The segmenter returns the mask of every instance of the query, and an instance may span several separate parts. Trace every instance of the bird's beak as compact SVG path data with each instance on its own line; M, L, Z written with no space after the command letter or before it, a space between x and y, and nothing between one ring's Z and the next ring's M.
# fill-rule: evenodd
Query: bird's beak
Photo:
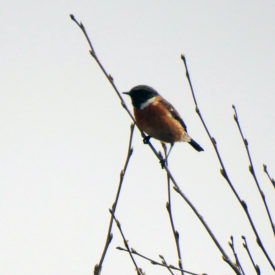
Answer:
M124 92L122 93L130 96L131 93L129 92Z

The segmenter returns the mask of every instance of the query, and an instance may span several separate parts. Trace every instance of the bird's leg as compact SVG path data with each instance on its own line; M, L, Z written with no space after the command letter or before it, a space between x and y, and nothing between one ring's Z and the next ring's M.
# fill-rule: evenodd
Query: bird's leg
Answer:
M143 143L146 144L148 144L151 137L152 136L147 135L149 136L145 136L144 140L143 138Z
M170 153L174 145L174 143L171 143L170 146L169 150L166 156L166 160L167 160Z
M167 165L168 157L171 151L174 144L175 143L171 143L170 146L168 153L167 154L167 149L165 143L162 143L162 146L164 150L165 156L165 158L161 160L160 160L162 168L164 168L165 164Z
M163 148L164 154L164 159L161 153L160 151L159 154L159 158L161 166L161 167L163 170L166 164L167 164L166 162L167 148L165 143L161 142L161 144Z

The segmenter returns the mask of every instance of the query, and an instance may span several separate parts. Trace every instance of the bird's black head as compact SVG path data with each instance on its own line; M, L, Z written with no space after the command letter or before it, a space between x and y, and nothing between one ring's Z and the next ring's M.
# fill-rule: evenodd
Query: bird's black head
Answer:
M126 94L130 96L132 101L133 106L137 108L138 109L140 109L142 105L150 99L158 95L158 92L156 91L152 88L148 86L144 85L138 85L133 88L128 92L124 92L124 94Z

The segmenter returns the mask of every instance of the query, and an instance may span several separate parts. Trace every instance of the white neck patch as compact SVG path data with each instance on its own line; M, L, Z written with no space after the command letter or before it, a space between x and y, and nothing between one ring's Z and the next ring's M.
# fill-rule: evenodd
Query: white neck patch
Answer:
M140 109L144 109L145 108L149 105L154 102L154 98L156 97L153 97L149 99L140 105Z

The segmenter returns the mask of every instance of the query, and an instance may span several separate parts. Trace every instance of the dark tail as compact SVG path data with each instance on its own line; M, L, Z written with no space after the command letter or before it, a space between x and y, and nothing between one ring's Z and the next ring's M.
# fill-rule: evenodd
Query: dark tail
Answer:
M204 151L204 149L195 141L191 138L191 139L188 143L196 150L200 152L200 151Z

